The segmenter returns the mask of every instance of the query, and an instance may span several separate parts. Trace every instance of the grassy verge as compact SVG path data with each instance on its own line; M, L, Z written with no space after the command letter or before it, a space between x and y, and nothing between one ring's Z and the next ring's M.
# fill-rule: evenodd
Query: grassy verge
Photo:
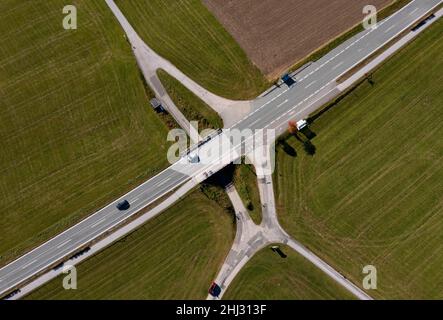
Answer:
M226 193L223 189L218 186L211 183L211 182L206 181L200 184L200 191L209 199L213 201L221 208L225 211L230 213L234 213L234 209L231 202Z
M289 71L294 71L298 69L307 63L311 61L315 61L319 59L335 48L347 40L364 30L362 24L363 23L359 23L332 40L327 43L291 67ZM413 0L394 0L391 4L387 6L378 12L377 17L378 21L380 21L387 17L391 15L405 6Z
M7 0L0 2L0 40L3 45L0 51L0 137L0 166L0 235L0 266L4 264L30 248L48 239L148 178L166 166L167 158L158 154L166 154L168 146L166 142L167 128L150 108L135 60L117 22L103 1L75 1L80 16L78 30L62 29L62 8L67 4L62 0L30 1Z
M201 2L200 0L185 0L177 2L158 0L117 0L116 3L139 34L153 50L170 61L187 75L207 89L219 95L233 99L247 99L254 98L266 89L269 85L261 73L249 60L244 52L231 36Z
M246 207L251 218L256 224L260 224L262 219L260 197L258 188L257 183L257 177L255 173L254 169L252 165L242 164L237 166L234 175L234 183L238 192Z
M222 209L218 204L204 196L200 191L194 191L175 205L134 232L97 255L87 260L78 266L78 289L66 291L62 286L62 277L55 279L29 295L27 299L205 299L209 286L225 257L233 241L234 231L232 216Z
M288 256L284 259L274 252L268 247L257 253L246 265L243 270L239 273L230 286L224 296L224 299L241 300L277 300L290 299L294 300L351 299L355 298L346 290L304 258L295 252L289 247L280 245L281 250Z
M172 115L170 114L165 110L161 111L163 112L157 112L158 117L162 120L169 130L175 129L179 129L180 127ZM148 100L151 101L154 97L155 99L155 95L154 93L147 83L140 69L139 71L140 77L143 83L146 95ZM151 103L150 106L152 107Z
M177 80L166 72L160 69L157 73L166 90L173 101L183 114L189 121L198 121L199 132L205 129L214 129L223 128L223 121L219 115L209 106L185 87Z
M373 84L365 82L316 118L311 128L317 135L312 141L316 153L308 155L304 152L302 143L293 137L284 142L296 151L296 156L277 147L277 167L274 175L278 208L282 225L286 230L357 284L361 284L363 266L373 264L378 270L378 289L370 292L375 298L410 299L442 299L443 272L441 266L443 262L443 200L441 191L443 187L443 129L442 125L443 85L443 44L440 40L443 35L443 21L439 20L373 74Z

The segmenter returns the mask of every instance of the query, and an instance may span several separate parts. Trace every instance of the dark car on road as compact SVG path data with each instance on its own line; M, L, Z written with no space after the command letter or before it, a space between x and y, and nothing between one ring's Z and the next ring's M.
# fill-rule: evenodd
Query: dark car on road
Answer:
M121 211L129 209L130 205L128 201L126 200L122 200L124 201L119 202L116 207Z
M208 291L210 295L214 296L212 297L217 297L219 296L221 292L221 288L217 283L213 282L211 285L211 286Z
M284 83L289 87L290 87L297 82L288 74L286 74L281 77L283 78L281 78Z

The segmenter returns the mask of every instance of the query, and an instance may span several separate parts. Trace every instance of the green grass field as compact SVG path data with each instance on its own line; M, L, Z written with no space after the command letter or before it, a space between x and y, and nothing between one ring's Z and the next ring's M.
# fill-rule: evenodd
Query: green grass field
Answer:
M277 167L275 176L278 210L283 227L296 238L342 272L356 284L361 285L363 266L373 264L378 270L378 289L368 292L376 298L443 299L443 293L443 141L443 21L440 20L373 74L374 85L365 82L315 120L310 129L318 135L311 141L317 150L313 156L306 155L300 142L292 137L286 142L297 150L297 157L290 156L279 147L277 151Z
M260 196L258 186L257 177L253 166L248 164L239 164L241 165L236 165L236 167L233 179L237 190L251 218L256 224L260 224L262 219L261 208Z
M170 61L191 78L209 90L219 95L233 99L245 99L254 98L267 89L269 85L258 69L250 62L242 49L203 4L198 0L167 1L159 0L117 0L116 3L139 34L153 50Z
M268 247L260 251L248 262L244 268L237 276L231 284L223 298L230 300L303 300L346 299L355 299L352 295L311 263L291 249L290 247L280 245L281 250L288 256L286 258L282 258Z
M60 0L42 0L34 1L2 0L0 4L0 68L0 149L0 206L3 210L0 214L0 265L56 234L146 179L167 165L166 155L167 147L166 141L167 127L150 108L135 60L119 26L104 1L74 1L79 13L78 29L67 31L62 28L62 9L66 3Z
M176 79L160 68L157 73L161 81L172 100L173 100L177 107L189 121L198 121L199 132L205 129L214 129L223 128L223 121L219 115L214 110L198 97L184 86Z
M62 286L62 277L57 278L27 296L28 299L205 299L208 289L231 246L234 235L233 217L217 204L205 196L197 189L175 205L134 232L100 253L77 266L78 284L77 290L64 290Z

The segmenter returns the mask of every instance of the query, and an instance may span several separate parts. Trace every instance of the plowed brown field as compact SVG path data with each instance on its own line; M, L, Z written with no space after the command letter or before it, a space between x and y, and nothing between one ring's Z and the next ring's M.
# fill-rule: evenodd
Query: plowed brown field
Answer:
M206 5L233 36L255 64L269 77L274 77L313 51L350 28L363 19L362 8L368 4L374 5L380 10L393 0L261 0L202 0Z

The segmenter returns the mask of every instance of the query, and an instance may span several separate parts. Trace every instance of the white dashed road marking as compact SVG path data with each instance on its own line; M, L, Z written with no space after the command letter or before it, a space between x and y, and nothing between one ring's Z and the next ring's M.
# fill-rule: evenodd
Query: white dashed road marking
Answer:
M344 62L345 61L343 61L339 63L332 68L332 70L334 70L341 66Z
M250 124L250 128L251 127L255 124L261 120L260 118L256 120Z
M29 263L23 266L22 269L24 269L31 265L37 261L37 259L32 260L30 263Z
M418 11L419 8L417 8L413 10L409 15L411 16L417 11Z
M57 246L57 248L60 248L71 241L73 239L69 239L65 241L64 242Z
M159 183L158 182L157 186L161 186L168 182L171 178L166 178L168 179L165 179Z
M280 103L277 107L278 108L282 106L288 102L288 100L287 98L284 102Z
M101 219L95 223L90 226L90 228L93 228L104 221L106 219L104 218Z
M306 86L305 89L309 88L311 86L317 82L317 80L315 80L313 81Z
M390 27L384 32L385 34L392 30L396 25L394 25Z

